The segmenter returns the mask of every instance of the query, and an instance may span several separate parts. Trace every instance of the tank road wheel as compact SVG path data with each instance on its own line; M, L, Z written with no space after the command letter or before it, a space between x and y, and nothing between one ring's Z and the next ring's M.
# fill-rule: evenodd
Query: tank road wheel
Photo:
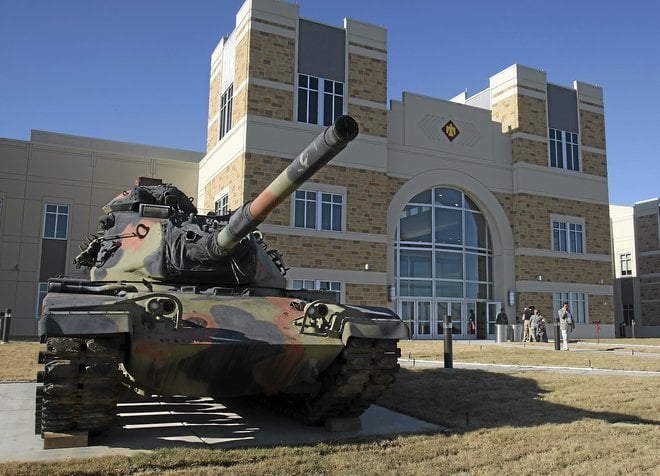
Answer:
M323 424L326 419L334 417L356 417L362 414L388 387L394 380L399 367L398 362L400 351L397 346L397 340L386 340L351 338L345 348L332 365L320 375L321 389L319 393L314 395L279 395L272 397L266 397L269 404L277 409L310 425Z
M123 357L123 336L104 336L91 338L54 337L47 339L46 350L40 357L40 363L44 363L44 370L37 376L41 384L37 386L35 429L37 433L52 432L80 431L99 432L111 424L115 417L116 407L120 389L121 376L119 365Z

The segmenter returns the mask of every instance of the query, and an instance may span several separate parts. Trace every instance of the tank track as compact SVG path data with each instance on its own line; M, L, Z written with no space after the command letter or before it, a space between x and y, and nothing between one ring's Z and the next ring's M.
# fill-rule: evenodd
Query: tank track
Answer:
M44 370L39 372L36 398L35 433L43 436L44 432L87 431L94 434L108 427L116 417L116 408L121 386L121 374L119 364L123 358L124 337L120 336L105 336L101 337L52 337L47 339L45 352L40 353L39 360L44 366Z
M397 340L351 338L345 348L329 368L320 375L321 389L316 395L285 394L257 397L260 401L277 411L309 425L320 425L330 418L359 417L384 392L395 379L395 375L399 368L398 361L400 350L397 346Z

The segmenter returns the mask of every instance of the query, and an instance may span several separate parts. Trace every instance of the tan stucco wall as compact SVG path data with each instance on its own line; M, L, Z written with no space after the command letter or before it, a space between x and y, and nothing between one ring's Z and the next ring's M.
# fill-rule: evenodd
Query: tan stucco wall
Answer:
M80 251L79 246L89 234L98 231L98 217L103 215L101 207L124 190L131 188L139 176L160 178L176 185L190 196L196 196L198 161L203 157L200 153L58 134L33 131L33 141L23 141L0 139L0 192L4 197L4 208L0 233L0 308L13 308L12 334L36 336L36 307L45 203L69 205L68 239L66 243L65 274L71 277L87 277L86 270L76 270L71 261Z

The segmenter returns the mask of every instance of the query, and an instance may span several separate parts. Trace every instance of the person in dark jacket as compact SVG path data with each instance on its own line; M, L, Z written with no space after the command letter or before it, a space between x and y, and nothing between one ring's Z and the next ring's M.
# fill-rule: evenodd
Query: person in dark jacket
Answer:
M501 308L501 310L499 314L497 315L496 320L496 324L508 324L508 317L505 312L504 308Z

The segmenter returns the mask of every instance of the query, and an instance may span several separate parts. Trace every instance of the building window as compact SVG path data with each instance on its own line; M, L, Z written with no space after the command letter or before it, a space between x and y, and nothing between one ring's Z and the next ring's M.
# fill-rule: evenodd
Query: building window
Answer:
M584 253L584 247L583 224L565 221L552 221L553 235L553 250L555 251L573 253Z
M296 289L317 290L334 291L338 293L341 292L341 282L337 281L309 280L295 279L292 282L292 288Z
M302 74L298 74L298 112L297 121L312 124L321 124L327 126L331 125L337 117L343 114L344 86L342 82L335 81Z
M46 204L44 226L43 238L58 239L67 239L69 215L69 205Z
M578 134L572 132L549 128L550 162L552 167L576 171L580 171L579 161Z
M228 194L222 194L219 198L215 200L214 207L214 211L219 215L227 215L229 212L228 202L229 198Z
M342 231L343 195L317 191L298 190L295 194L294 203L294 226L298 228L304 228L327 231Z
M48 292L48 282L39 282L38 285L37 303L35 315L37 319L41 317L41 310L43 301L45 297Z
M624 276L632 275L632 264L631 253L624 253L620 255L620 263L621 275Z
M585 324L589 322L587 313L588 311L588 307L586 301L585 293L571 292L564 293L554 293L553 296L555 318L557 318L557 313L565 301L569 303L569 309L573 316L575 322L581 324Z
M219 135L219 139L222 139L231 128L232 124L232 113L233 91L233 83L225 91L221 96L220 107L220 118Z
M396 246L396 261L397 297L422 297L435 298L443 302L454 299L471 301L493 299L492 243L485 216L471 199L460 190L439 187L419 193L406 206L400 215Z

